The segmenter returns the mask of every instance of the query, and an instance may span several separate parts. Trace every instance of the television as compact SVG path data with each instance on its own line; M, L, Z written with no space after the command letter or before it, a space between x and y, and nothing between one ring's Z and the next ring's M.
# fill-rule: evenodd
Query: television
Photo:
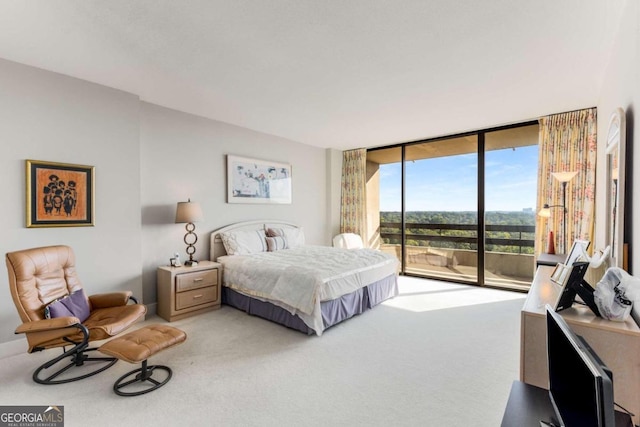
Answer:
M574 333L563 319L551 306L547 305L546 310L547 332L547 352L549 371L549 394L559 425L569 427L615 427L615 416L613 390L613 377L611 372L600 359L586 341Z

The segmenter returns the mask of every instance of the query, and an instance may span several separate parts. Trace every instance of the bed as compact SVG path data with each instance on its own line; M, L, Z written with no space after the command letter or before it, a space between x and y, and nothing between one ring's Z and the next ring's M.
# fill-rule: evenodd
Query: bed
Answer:
M286 221L265 220L236 223L216 230L210 235L210 259L223 264L222 302L253 315L267 319L310 335L315 334L319 336L328 328L374 307L384 301L398 294L397 282L398 260L394 256L372 249L345 249L305 244L303 228Z

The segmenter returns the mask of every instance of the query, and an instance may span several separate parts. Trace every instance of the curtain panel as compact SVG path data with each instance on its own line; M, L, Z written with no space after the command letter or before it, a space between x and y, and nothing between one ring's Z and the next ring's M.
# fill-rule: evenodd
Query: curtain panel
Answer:
M575 239L593 241L595 206L595 178L597 146L597 133L596 108L588 109L546 116L540 119L539 142L539 160L537 204L539 209L545 204L551 205L551 216L548 218L537 216L535 241L536 253L544 252L547 242L548 232L553 230L556 252L566 254ZM562 184L552 176L553 172L578 172L566 185L566 207L567 211L566 234L564 234L563 195Z
M366 243L366 169L366 149L357 149L343 152L341 188L341 200L340 233L352 233L359 234Z

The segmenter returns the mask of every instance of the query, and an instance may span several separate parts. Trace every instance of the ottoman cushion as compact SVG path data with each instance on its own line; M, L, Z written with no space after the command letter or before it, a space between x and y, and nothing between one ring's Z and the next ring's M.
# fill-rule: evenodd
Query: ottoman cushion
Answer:
M113 339L102 345L99 349L99 351L130 363L136 363L141 362L147 359L151 356L167 348L181 343L186 340L186 332L167 325L156 324L147 326Z

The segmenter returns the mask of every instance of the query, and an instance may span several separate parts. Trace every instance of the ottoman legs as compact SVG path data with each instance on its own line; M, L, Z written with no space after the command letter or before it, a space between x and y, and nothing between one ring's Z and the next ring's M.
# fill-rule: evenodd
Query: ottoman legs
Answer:
M172 378L172 371L168 366L158 365L147 366L147 360L144 360L141 367L130 372L124 375L117 380L113 387L115 393L121 396L135 396L147 393L157 389L166 384ZM152 377L156 370L161 370L166 372L166 377L160 381L159 381ZM141 390L140 387L133 386L135 384L148 382L147 387ZM128 386L132 386L133 391L123 391L121 390ZM134 375L136 376L126 381L125 380L131 377Z
M135 396L151 392L165 385L172 378L172 371L169 367L161 365L154 365L148 366L148 358L167 348L183 343L186 339L186 333L176 328L166 325L156 324L147 326L113 339L102 345L99 349L103 353L131 363L142 363L141 367L129 372L118 379L113 386L114 392L121 396ZM165 371L158 375L154 376L155 371Z

